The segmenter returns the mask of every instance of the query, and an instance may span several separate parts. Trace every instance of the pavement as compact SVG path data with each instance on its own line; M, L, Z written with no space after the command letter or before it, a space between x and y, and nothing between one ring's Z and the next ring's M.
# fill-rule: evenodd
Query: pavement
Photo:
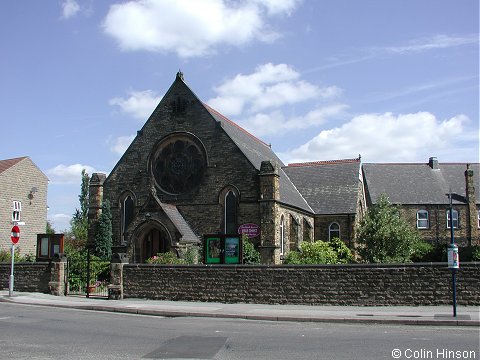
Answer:
M359 323L415 325L454 326L474 326L480 328L480 306L457 306L457 316L453 318L453 306L342 306L320 305L277 305L237 303L233 304L198 302L148 300L131 298L120 300L108 300L104 298L89 298L78 296L56 296L40 293L14 292L10 297L8 290L0 290L0 302L5 302L30 305L123 313L155 316L174 317L236 318L250 320L346 323Z

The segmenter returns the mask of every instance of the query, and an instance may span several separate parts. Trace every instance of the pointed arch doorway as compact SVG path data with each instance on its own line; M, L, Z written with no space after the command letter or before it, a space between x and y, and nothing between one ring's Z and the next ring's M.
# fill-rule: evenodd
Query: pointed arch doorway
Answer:
M134 259L135 263L145 263L147 259L148 259L160 253L170 252L172 242L171 237L166 228L161 223L147 223L142 226L137 233L134 250Z

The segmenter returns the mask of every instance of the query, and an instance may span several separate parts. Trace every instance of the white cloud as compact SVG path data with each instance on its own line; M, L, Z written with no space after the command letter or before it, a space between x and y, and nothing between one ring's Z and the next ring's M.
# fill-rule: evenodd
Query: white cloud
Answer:
M76 15L80 9L80 7L78 3L74 0L67 0L62 3L62 17L63 19L67 19L72 17Z
M275 31L271 30L266 22L269 16L292 13L299 1L294 0L270 0L266 1L252 0L245 0L234 2L226 0L205 0L201 1L181 0L144 0L142 1L129 1L124 3L112 5L103 23L104 31L115 39L122 50L128 51L143 50L164 53L174 53L183 58L202 56L212 53L220 46L242 46L256 40L270 43L280 36Z
M48 215L48 220L56 232L61 232L66 231L71 228L70 227L70 222L72 218L72 216L71 215L63 214L51 214L53 215Z
M459 46L472 44L479 43L478 34L460 37L440 34L435 36L421 38L412 40L405 45L401 45L389 47L384 48L388 52L403 54L423 52L431 50L449 48Z
M245 111L248 113L253 113L271 108L278 108L284 105L290 105L311 100L315 100L331 98L339 95L342 91L337 87L333 86L321 88L306 81L300 79L300 74L288 65L284 64L275 65L270 63L266 63L257 67L253 73L247 75L239 74L233 78L227 80L221 85L213 89L218 93L217 97L210 99L207 103L217 110L228 116L233 115L239 115Z
M293 10L295 9L300 2L300 0L250 0L260 6L264 6L267 10L269 14L274 15L282 14L284 13L290 15Z
M274 111L270 113L259 113L239 122L240 125L253 134L257 136L276 135L284 135L289 133L289 131L306 129L320 126L330 119L338 116L344 112L348 106L341 104L335 104L315 109L302 116L285 117L283 113L279 111Z
M97 171L92 167L87 165L78 164L68 165L60 164L55 167L45 171L52 184L81 184L81 173L84 168L89 175Z
M128 136L121 136L117 138L111 143L110 150L115 153L121 155L123 155L135 137L135 135L132 135Z
M128 98L117 97L110 100L108 104L119 106L122 110L124 112L131 115L135 118L145 121L152 113L160 101L161 97L151 90L147 90L143 91L130 91Z
M288 162L297 162L321 160L351 158L360 153L365 161L371 162L426 161L429 157L440 153L444 154L447 148L460 138L465 137L464 130L464 124L470 120L465 115L459 115L447 120L440 121L432 114L428 112L420 112L416 113L396 115L392 113L378 114L366 114L354 117L351 121L339 127L322 131L315 137L305 144L289 152L279 155Z

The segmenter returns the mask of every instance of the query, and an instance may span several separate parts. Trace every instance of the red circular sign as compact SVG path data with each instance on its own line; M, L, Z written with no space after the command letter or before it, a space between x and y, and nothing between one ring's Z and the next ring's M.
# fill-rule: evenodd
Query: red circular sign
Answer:
M18 226L16 225L15 224L12 228L11 233L11 240L13 244L15 244L19 241L20 235L20 230Z

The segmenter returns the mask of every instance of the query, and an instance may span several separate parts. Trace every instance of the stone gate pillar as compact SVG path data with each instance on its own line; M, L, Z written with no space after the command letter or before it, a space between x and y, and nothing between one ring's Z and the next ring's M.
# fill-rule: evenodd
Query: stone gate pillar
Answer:
M110 283L108 286L108 300L118 300L123 299L123 268L124 264L128 263L128 257L126 253L113 253L112 256L110 266Z
M93 173L90 180L89 185L89 197L88 220L88 230L87 247L92 248L95 243L96 229L96 225L101 214L102 209L103 195L103 184L106 179L106 175L102 173Z
M57 254L52 260L50 266L50 280L48 284L50 290L50 294L57 296L62 296L66 295L68 287L67 283L65 270L67 263L67 259L65 255L61 254Z

